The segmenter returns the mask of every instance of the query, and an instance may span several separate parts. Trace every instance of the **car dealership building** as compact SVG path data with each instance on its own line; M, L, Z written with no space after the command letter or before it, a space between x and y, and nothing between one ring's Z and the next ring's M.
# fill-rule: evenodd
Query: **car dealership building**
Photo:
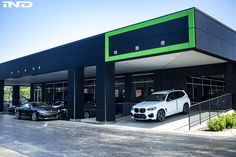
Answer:
M192 8L164 16L94 36L24 57L0 64L0 112L3 112L4 86L13 86L13 99L15 104L19 103L20 86L30 85L31 89L31 101L67 101L69 105L69 115L71 119L79 119L83 118L83 114L85 99L96 103L96 120L103 122L114 121L118 112L125 109L126 105L142 101L146 96L155 91L170 89L182 89L186 91L193 102L198 102L227 93L232 93L233 108L236 109L236 35L235 31L199 10L195 8ZM122 104L122 109L116 106Z

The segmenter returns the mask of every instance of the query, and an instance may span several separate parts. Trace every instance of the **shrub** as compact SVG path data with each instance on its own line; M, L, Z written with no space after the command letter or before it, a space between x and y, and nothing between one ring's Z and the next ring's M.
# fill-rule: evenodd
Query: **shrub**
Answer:
M233 118L236 118L236 111L234 111L233 115L232 113Z
M225 116L226 125L226 129L227 127L229 129L234 127L235 121L234 123L235 120L232 115L229 114Z
M217 118L213 119L208 121L208 126L211 132L212 131L221 131L226 128L230 129L231 128L235 127L236 125L236 112L232 113L234 114L230 114L223 116L225 115L218 115Z
M210 120L209 119L208 126L211 132L212 131L221 131L226 128L226 121L224 117L225 116L218 116L217 118Z
M233 122L233 126L236 126L236 111L232 114Z

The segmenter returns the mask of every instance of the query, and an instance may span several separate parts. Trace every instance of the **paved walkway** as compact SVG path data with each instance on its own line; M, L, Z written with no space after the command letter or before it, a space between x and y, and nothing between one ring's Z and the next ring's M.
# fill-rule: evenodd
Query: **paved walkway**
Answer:
M63 156L67 157L86 157L90 156L99 157L99 156L106 157L119 157L128 156L132 157L143 156L175 156L173 157L193 156L216 157L235 156L236 152L236 136L232 135L228 136L223 135L221 136L215 136L215 133L211 135L202 132L198 134L191 134L192 131L181 132L173 131L174 132L160 131L156 130L155 123L149 122L144 130L139 125L145 125L140 122L134 123L139 127L127 127L123 125L109 124L93 124L77 122L59 121L39 121L35 122L30 120L19 120L10 115L0 115L0 146L11 149L24 154L34 157L59 157ZM6 154L0 154L0 156L7 157L11 157L11 150L7 150ZM21 154L16 154L17 157L22 156ZM1 153L5 152L0 149ZM172 117L168 120L171 121Z
M0 147L0 156L3 157L28 157L25 155L21 154L18 152L5 148L1 146Z

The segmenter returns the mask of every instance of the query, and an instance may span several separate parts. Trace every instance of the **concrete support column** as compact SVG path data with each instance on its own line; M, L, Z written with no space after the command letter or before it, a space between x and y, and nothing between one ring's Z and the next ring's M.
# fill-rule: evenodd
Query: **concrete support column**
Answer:
M15 85L13 87L12 100L13 98L12 103L13 105L18 106L20 105L20 86L16 85Z
M113 63L102 63L98 65L97 64L96 73L96 119L97 121L108 122L115 121L115 77L115 64Z
M41 86L42 92L42 100L40 101L44 102L45 100L45 92L46 92L45 88L45 84L44 82Z
M30 101L33 102L34 100L34 84L30 84Z
M80 119L84 118L84 69L83 67L81 68L70 69L68 72L68 95L69 113L69 117L72 119Z
M158 70L154 71L154 78L153 76L154 84L154 90L155 92L158 91L162 90L163 87L162 82L162 70Z
M236 70L236 65L235 65L232 63L227 63L225 67L226 68L225 71L226 87L225 92L227 93L231 93L232 95L232 105L233 109L236 109L236 81L235 83L236 77L236 72L235 74Z
M3 112L4 102L4 80L0 80L0 112Z
M125 102L131 102L131 98L132 100L131 95L131 90L132 86L131 88L132 82L131 75L130 74L126 74L125 77Z

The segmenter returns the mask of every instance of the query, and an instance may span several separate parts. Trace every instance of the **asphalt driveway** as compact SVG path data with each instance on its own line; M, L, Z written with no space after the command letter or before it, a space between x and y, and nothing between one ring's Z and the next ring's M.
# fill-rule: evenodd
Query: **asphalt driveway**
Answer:
M28 120L16 120L13 116L0 114L0 145L29 156L38 157L71 156L69 157L78 156L122 156L120 157L129 156L198 156L210 156L214 157L225 156L235 156L236 152L236 136L229 137L219 136L206 136L172 133L153 131L132 130L132 129L127 130L116 126L90 124L78 122L58 121L43 121L35 122Z

